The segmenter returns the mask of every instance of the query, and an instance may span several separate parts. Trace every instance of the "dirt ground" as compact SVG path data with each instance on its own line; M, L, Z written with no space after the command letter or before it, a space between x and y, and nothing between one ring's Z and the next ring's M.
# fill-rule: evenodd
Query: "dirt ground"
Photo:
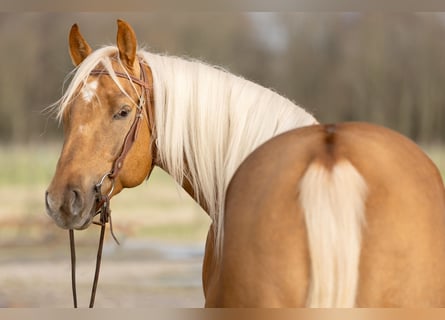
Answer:
M119 247L109 239L105 246L99 284L96 296L96 307L202 307L204 302L201 283L201 270L203 246L190 244L183 245L161 242L126 239ZM3 253L0 261L0 307L72 307L70 268L68 246L60 246L46 247L30 247L14 248L9 250L2 248ZM89 299L94 270L96 250L95 246L82 246L77 253L78 258L77 269L79 307L87 307Z

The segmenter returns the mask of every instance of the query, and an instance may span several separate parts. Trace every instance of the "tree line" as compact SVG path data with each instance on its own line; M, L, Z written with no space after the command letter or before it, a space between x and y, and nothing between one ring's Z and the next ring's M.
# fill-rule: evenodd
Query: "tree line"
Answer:
M20 143L43 142L60 139L62 131L51 116L41 111L61 96L65 77L73 68L68 54L67 35L72 24L77 22L92 47L115 42L116 18L123 18L134 26L140 43L151 51L190 57L220 66L232 72L271 88L284 95L311 112L322 122L355 121L369 121L390 127L422 143L444 142L445 138L445 23L443 15L431 13L417 14L298 13L171 13L82 13L0 13L0 143Z

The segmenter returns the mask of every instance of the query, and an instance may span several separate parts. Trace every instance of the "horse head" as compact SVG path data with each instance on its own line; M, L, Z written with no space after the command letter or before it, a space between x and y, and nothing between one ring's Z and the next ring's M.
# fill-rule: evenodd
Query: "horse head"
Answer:
M64 143L54 176L46 192L46 210L59 226L66 229L83 229L89 226L95 216L98 197L97 183L101 183L100 193L107 194L111 197L125 188L137 186L150 174L154 164L151 120L153 100L148 89L152 88L152 75L149 67L141 62L137 54L137 43L135 33L126 22L118 19L117 47L104 48L93 51L81 34L76 24L72 26L69 37L69 48L72 61L76 67L76 71L69 87L60 101L59 116L64 128Z

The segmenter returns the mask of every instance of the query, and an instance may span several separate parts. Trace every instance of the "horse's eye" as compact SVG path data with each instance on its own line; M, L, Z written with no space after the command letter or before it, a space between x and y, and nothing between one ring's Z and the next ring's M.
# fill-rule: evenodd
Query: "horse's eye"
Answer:
M123 119L127 117L130 113L130 108L128 106L124 106L117 114L115 114L113 118L116 119Z

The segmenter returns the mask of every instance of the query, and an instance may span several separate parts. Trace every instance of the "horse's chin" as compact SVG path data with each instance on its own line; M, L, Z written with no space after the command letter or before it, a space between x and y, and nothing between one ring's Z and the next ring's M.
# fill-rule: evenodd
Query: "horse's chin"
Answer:
M78 224L74 225L72 229L79 230L84 230L88 228L91 225L96 214L95 206L93 205L90 211L85 213L82 220L80 220Z
M87 219L82 225L76 225L75 227L74 225L72 229L79 230L84 230L86 229L91 225L93 221L93 217L88 217L88 221Z

